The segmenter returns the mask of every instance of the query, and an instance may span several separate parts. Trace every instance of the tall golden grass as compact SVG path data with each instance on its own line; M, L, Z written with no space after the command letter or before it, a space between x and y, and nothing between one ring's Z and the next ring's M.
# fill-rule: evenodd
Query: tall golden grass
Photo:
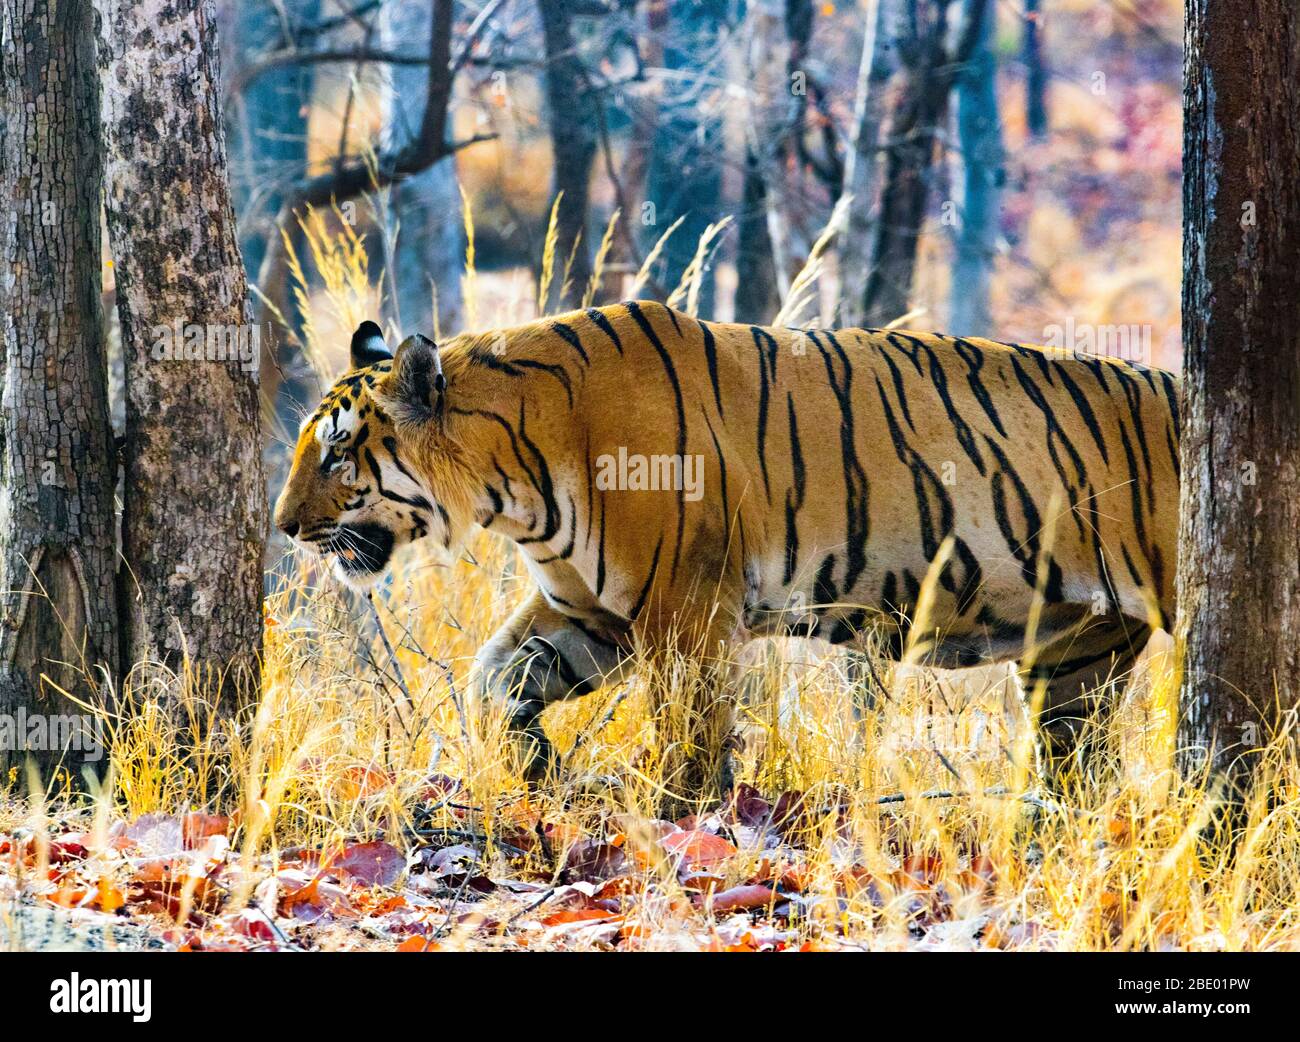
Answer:
M849 863L883 879L896 869L900 849L928 858L954 897L954 924L983 915L1015 929L1002 946L1067 949L1286 949L1300 947L1300 769L1293 746L1276 741L1262 757L1264 777L1246 811L1246 834L1236 851L1202 835L1216 796L1205 784L1180 780L1172 767L1177 695L1172 653L1152 656L1139 670L1098 744L1098 757L1051 798L1036 787L1032 728L1016 686L1005 670L947 673L925 670L923 647L898 667L876 657L863 670L836 653L797 642L773 642L737 652L737 683L727 691L702 687L693 659L641 656L626 683L548 709L543 721L565 762L537 792L525 786L500 711L469 698L465 681L472 655L529 589L514 549L484 534L450 565L408 546L371 603L343 589L311 560L287 559L267 599L262 700L238 713L217 713L202 683L183 675L127 681L110 728L108 780L87 798L66 785L30 795L13 776L0 815L0 830L42 824L89 799L97 819L199 808L238 812L237 847L249 861L270 849L325 845L362 834L402 844L433 773L460 780L455 807L436 803L419 824L480 835L501 875L521 869L504 854L498 838L519 821L544 820L561 836L594 835L617 814L622 822L653 819L667 801L690 802L681 788L683 759L719 760L724 741L735 745L735 777L771 798L792 789L804 793L805 892L825 895L843 935L876 948L909 943L909 910L902 900L874 907L869 896L836 890ZM312 259L356 270L323 270L326 291L301 295L305 308L348 310L371 274L346 229L331 232L313 216L308 226ZM744 848L727 868L730 883L746 878L763 855ZM976 858L991 880L991 892L975 896L965 884ZM325 344L309 344L308 358L325 359ZM671 931L671 905L656 926ZM471 257L464 284L476 285Z

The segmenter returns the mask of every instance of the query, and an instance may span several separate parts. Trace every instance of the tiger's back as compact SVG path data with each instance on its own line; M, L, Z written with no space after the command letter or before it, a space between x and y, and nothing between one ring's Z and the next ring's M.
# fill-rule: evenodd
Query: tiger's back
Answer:
M605 570L609 571L610 531L624 533L620 550L637 580L657 571L651 590L676 607L694 586L740 597L740 620L750 633L801 632L844 643L870 624L887 623L904 642L932 561L946 560L929 595L929 625L941 630L940 656L950 665L1021 656L1026 622L1035 597L1045 606L1036 636L1040 643L1081 618L1120 616L1164 627L1172 612L1178 493L1177 383L1167 372L1116 361L980 340L889 330L798 330L704 323L650 304L601 310L624 347L604 387L597 378L589 385L586 418L593 457L627 451L649 457L695 457L702 469L704 494L695 500L666 489L659 498L595 490L606 525ZM564 324L585 343L586 316Z

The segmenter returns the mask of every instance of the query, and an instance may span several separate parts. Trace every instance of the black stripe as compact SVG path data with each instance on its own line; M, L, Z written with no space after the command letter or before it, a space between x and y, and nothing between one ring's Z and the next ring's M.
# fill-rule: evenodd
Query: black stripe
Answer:
M708 325L703 322L698 322L703 335L703 340L705 355L716 404L720 418L724 416L719 379L717 353L714 335Z
M1056 367L1063 384L1073 400L1080 415L1091 434L1104 462L1109 466L1109 458L1106 443L1095 414L1085 395L1075 382L1071 379L1064 363L1056 362Z
M624 306L654 347L659 356L673 390L677 419L677 454L680 466L684 469L686 462L686 427L683 396L679 379L671 358L660 339L636 302L627 302ZM671 576L675 580L685 529L685 481L678 490L678 524ZM672 315L671 309L664 308Z
M661 535L655 549L650 569L644 584L628 617L634 621L639 615L644 606L657 572L663 540Z
M958 338L954 342L955 350L969 368L967 381L976 399L999 434L1006 439L1007 433L1003 426L993 401L979 374L985 362L985 356L981 350L966 340Z
M586 311L586 315L601 329L610 340L619 354L623 355L623 348L618 334L604 313L596 308L591 308Z
M785 520L786 524L784 585L790 583L796 570L799 544L797 514L803 504L805 492L805 469L799 440L796 416L792 392L787 392L789 433L792 459L793 488L787 490L785 504Z
M759 396L759 410L757 426L757 451L767 499L771 504L771 493L765 447L769 403L772 387L776 382L779 348L776 341L766 330L756 326L750 326L751 332L758 354L760 383Z
M1041 517L1024 483L1005 455L987 435L985 440L1000 469L994 472L991 479L992 497L996 521L1011 554L1020 563L1023 581L1032 589L1037 588L1037 565L1039 554L1039 534L1041 530ZM1009 515L1003 480L1004 475L1013 485L1026 523L1027 533L1024 541L1018 538ZM1047 580L1044 595L1046 602L1055 603L1063 600L1062 582L1063 576L1060 566L1054 559L1049 559Z
M551 328L561 336L579 355L584 365L590 365L589 357L581 342L579 335L565 323L556 321L551 323Z
M822 355L829 384L840 408L841 459L845 488L846 540L846 572L842 589L846 594L852 591L866 564L866 547L869 537L869 482L858 460L856 452L851 383L853 371L847 355L832 333L826 333L827 340L842 368L842 374L837 375L835 362L816 334L810 331L807 335Z

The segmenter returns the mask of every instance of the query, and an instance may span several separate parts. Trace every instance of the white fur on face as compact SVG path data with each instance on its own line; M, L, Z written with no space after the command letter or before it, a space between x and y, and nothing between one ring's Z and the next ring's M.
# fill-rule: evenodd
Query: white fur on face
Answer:
M340 409L321 418L315 430L315 439L321 447L321 462L327 456L331 445L349 438L355 430L358 418L354 409Z

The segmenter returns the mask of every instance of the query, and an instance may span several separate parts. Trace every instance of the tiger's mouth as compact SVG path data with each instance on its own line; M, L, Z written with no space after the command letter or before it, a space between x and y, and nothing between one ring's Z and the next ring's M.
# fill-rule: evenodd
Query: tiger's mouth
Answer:
M346 524L340 526L332 537L320 545L320 552L334 556L336 572L344 582L363 582L380 574L391 560L395 542L394 533L378 524Z

